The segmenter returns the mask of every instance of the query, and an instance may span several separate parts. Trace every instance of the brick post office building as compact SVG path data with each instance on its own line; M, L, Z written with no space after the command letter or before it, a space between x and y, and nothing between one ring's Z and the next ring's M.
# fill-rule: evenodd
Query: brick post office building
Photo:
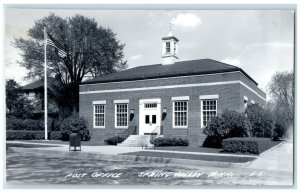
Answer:
M185 61L177 61L178 57L178 39L170 33L166 37L162 38L162 64L149 65L136 67L123 71L99 77L85 82L80 85L80 116L87 118L89 125L88 125L92 135L90 139L95 141L122 133L127 133L140 136L152 134L174 137L185 137L189 139L190 144L197 145L202 145L205 138L202 130L209 120L226 109L243 112L246 106L251 103L265 104L266 94L258 88L258 84L245 72L241 68L213 60L209 59L204 59Z

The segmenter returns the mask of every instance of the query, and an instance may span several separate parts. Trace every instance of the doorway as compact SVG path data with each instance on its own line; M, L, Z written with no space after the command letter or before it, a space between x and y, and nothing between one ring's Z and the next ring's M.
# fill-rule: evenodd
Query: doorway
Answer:
M139 102L139 135L147 135L156 133L158 135L160 134L161 118L161 99L141 99Z

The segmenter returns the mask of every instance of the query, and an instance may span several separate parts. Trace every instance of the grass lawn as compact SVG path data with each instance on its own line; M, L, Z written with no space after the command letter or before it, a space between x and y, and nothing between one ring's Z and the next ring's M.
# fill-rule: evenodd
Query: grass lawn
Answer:
M244 163L255 159L257 158L247 157L243 157L223 156L219 156L205 155L185 154L175 153L155 152L151 152L141 151L139 152L134 152L122 154L123 155L134 155L139 156L158 157L168 158L187 159L193 160L212 161L224 162L239 163Z
M19 140L17 141L24 142L34 143L49 144L54 144L65 145L69 145L69 141L53 140ZM106 145L104 141L105 140L101 140L97 141L92 140L90 141L82 141L81 144L83 146L93 146Z
M267 144L267 146L263 147L265 148L261 150L263 151L260 153L262 153L271 148L281 143L283 141L274 141L272 140L271 142Z
M216 153L229 154L227 153L233 154L230 152L223 152L223 149L219 148L211 148L201 147L183 146L163 146L161 147L155 147L154 151L155 150L159 150L176 151L193 152L210 153ZM265 146L261 153L277 145L283 141L272 141L266 146ZM242 153L238 152L234 154L241 154L239 155L248 154L246 153ZM153 147L149 148L149 149L153 150Z

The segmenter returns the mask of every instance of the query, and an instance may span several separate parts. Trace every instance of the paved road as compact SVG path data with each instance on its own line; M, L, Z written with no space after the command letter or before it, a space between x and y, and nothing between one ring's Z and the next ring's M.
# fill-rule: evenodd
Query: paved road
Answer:
M283 171L271 171L242 168L225 168L169 165L153 163L142 163L131 161L120 161L112 160L102 161L94 159L79 158L63 155L65 156L43 153L45 154L35 153L27 153L26 150L21 153L12 152L9 147L7 154L7 165L6 178L8 183L12 183L63 184L77 184L126 185L292 185L292 173ZM183 175L191 175L188 177Z

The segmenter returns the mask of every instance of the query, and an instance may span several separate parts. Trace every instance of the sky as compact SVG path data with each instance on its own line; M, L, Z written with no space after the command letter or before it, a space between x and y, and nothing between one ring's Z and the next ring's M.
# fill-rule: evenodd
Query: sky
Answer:
M28 29L32 27L35 21L53 13L64 18L73 16L79 14L95 19L101 26L111 28L120 42L126 44L124 52L125 58L130 68L138 66L156 64L161 63L161 38L167 35L170 29L170 21L172 24L172 32L179 40L179 61L208 58L234 65L240 67L254 79L262 90L267 91L266 88L275 72L282 71L289 71L293 70L294 62L294 12L287 10L99 10L43 9L18 9L6 8L5 13L5 75L6 79L12 78L22 85L31 82L23 80L27 71L16 62L23 59L19 56L20 51L11 45L13 39L19 37L28 38L27 33Z

